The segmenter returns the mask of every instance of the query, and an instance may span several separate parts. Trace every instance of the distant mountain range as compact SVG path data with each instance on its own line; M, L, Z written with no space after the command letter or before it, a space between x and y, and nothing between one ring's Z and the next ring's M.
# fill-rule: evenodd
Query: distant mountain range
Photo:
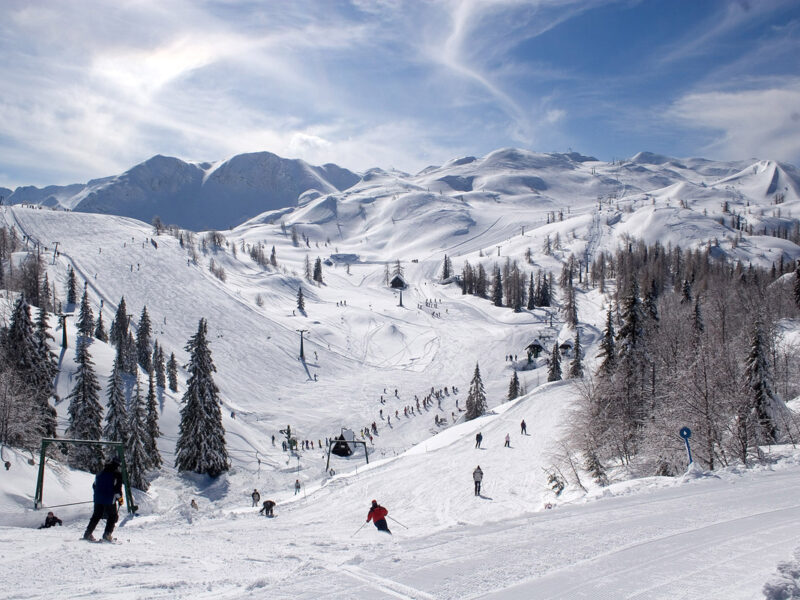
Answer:
M320 193L330 193L345 190L361 180L359 175L335 165L312 166L301 160L284 159L267 151L238 155L223 161L212 163L186 162L177 158L157 155L119 175L93 180L87 183L39 188L31 186L19 187L13 191L0 188L6 203L57 206L76 211L111 214L135 218L149 223L157 215L163 222L194 230L227 229L265 211L295 206L300 195L309 190L316 190Z
M268 152L242 154L216 163L186 162L173 157L155 156L119 175L66 186L0 188L6 203L43 205L79 211L127 216L150 223L156 215L165 223L193 230L228 229L249 220L268 221L287 215L289 221L322 224L334 219L339 237L349 215L365 219L370 204L382 198L390 200L386 210L394 221L412 216L412 209L465 212L460 226L468 227L475 214L467 215L466 206L481 201L550 205L553 209L602 199L639 199L665 197L684 202L717 199L747 205L748 199L762 205L765 200L793 203L800 197L800 171L792 165L760 160L721 162L699 158L679 159L643 151L627 160L606 163L574 152L545 154L509 148L495 151L482 158L462 157L438 166L430 166L416 174L370 169L361 175L333 164L314 167L299 159L286 159Z

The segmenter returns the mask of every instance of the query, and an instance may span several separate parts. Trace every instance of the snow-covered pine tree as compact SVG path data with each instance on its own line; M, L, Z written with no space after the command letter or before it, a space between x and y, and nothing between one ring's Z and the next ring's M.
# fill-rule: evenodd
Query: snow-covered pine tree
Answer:
M745 379L749 394L751 409L754 414L760 435L757 441L761 443L774 443L779 441L782 430L787 409L784 403L775 391L768 361L768 348L762 323L757 319L752 328L749 353L747 358L745 372Z
M162 465L162 459L157 446L157 440L161 435L158 424L158 406L156 394L155 379L152 370L149 375L149 379L148 392L146 400L146 408L145 427L146 431L145 452L148 459L148 469L159 469Z
M583 378L582 350L580 340L580 331L576 329L576 332L574 344L574 355L573 359L570 363L569 376L571 378Z
M167 374L168 378L169 388L172 392L178 392L177 371L177 367L178 369L176 358L174 352L171 354L167 364Z
M51 298L51 291L47 272L45 270L39 294L39 307L46 311L55 312L55 303L53 298Z
M600 352L597 357L601 359L600 364L597 371L597 375L604 377L610 377L613 373L616 367L616 338L611 307L609 307L607 311L606 327L605 327L602 340L600 344Z
M85 284L80 306L79 318L76 324L78 332L84 337L89 338L93 337L95 327L93 312L88 297L88 284Z
M476 366L466 401L466 411L465 418L470 421L486 413L487 408L487 404L484 386L481 377L478 362Z
M124 373L131 375L135 375L138 371L138 351L136 341L132 332L129 331L123 343L123 349L122 353L123 357Z
M70 305L75 305L77 301L77 281L76 276L74 270L71 265L68 268L68 275L66 289L66 303Z
M321 258L317 257L314 264L313 271L313 280L321 285L323 283L322 264Z
M176 468L180 471L189 471L208 474L215 477L228 470L229 466L217 387L214 382L212 374L215 370L206 338L207 334L207 324L205 319L200 319L197 333L189 341L185 349L191 354L188 369L190 374L183 400L184 405L180 412L181 416L179 436L176 446Z
M793 291L794 299L796 306L800 309L800 261L798 261L798 265L795 271L795 275Z
M103 320L102 314L102 310L99 310L94 332L94 337L99 340L104 342L108 342L108 335L106 332Z
M571 278L569 278L566 283L564 288L565 294L565 299L563 308L564 318L567 325L572 329L576 329L578 324L578 320L577 301L575 289Z
M145 492L149 487L150 483L147 477L148 461L146 450L147 433L145 419L145 410L138 373L128 415L127 437L126 444L126 462L130 485Z
M20 379L22 386L20 401L31 405L38 418L35 422L30 423L30 432L41 431L45 436L53 437L56 433L56 411L48 402L53 393L53 381L57 368L54 357L47 346L46 315L42 324L35 334L30 315L30 308L24 297L20 296L14 306L9 326L3 337L3 348L6 362Z
M548 369L548 376L547 381L550 382L562 380L561 357L558 342L556 341L553 346L550 359L550 363Z
M297 308L301 313L305 313L305 307L304 298L302 290L302 286L301 285L298 289L297 300Z
M452 275L452 265L449 257L445 254L444 256L442 269L441 280L445 280L449 279Z
M494 305L499 307L503 305L503 296L502 275L499 267L495 266L492 282L492 301Z
M120 301L109 331L109 340L111 344L118 345L123 341L127 340L130 320L127 310L124 295Z
M269 261L271 266L276 267L277 265L276 252L274 244L272 247Z
M105 425L103 429L103 437L110 441L126 442L127 434L128 416L126 406L126 401L122 377L122 359L121 350L118 345L113 368L108 380L107 391L108 399L105 417Z
M87 339L79 338L77 345L76 359L77 369L74 379L76 383L71 392L66 398L69 402L69 423L66 433L67 438L85 440L100 440L102 435L102 422L103 410L99 400L100 386L94 371L94 364L89 353ZM70 448L68 462L71 467L95 473L101 470L104 460L101 446L81 445Z
M681 304L685 304L691 302L693 298L692 295L692 287L690 281L684 278L682 286L682 293Z
M166 379L165 362L163 349L156 340L154 343L153 363L156 379L156 385L162 389L166 389Z
M516 398L520 395L520 385L518 377L516 370L515 370L510 381L509 386L507 399L512 400Z
M304 264L305 278L309 281L313 279L313 274L309 256L307 253L305 256Z
M692 327L696 337L700 335L705 331L705 327L702 314L701 303L701 299L699 295L695 298Z
M143 370L148 373L152 371L151 350L151 333L152 335L151 322L145 305L141 313L137 329L136 345L137 349L137 361Z
M532 310L535 308L536 292L535 290L533 273L531 271L529 279L527 302L526 306L527 310Z

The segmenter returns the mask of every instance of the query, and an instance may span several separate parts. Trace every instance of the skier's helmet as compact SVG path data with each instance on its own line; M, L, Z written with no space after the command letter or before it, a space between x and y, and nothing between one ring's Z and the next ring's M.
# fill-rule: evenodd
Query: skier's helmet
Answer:
M376 506L378 505L377 500L373 499L372 502L372 506Z

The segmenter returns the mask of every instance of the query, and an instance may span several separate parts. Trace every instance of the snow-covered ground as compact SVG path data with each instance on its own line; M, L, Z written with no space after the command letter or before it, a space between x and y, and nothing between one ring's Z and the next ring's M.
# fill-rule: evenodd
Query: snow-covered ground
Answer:
M63 300L68 265L88 284L91 302L109 326L122 295L135 322L146 304L158 343L186 363L185 343L207 317L232 471L215 481L175 473L171 467L182 393L161 393L160 446L167 465L147 493L136 493L140 513L119 523L120 545L91 545L78 541L89 517L89 500L92 476L47 463L43 502L65 520L64 528L36 531L45 513L32 510L37 467L27 456L4 447L11 469L0 471L0 569L7 597L408 598L754 598L800 542L800 454L790 448L771 449L769 467L620 482L601 490L586 480L587 494L571 487L556 499L546 480L578 390L568 382L547 384L544 363L526 364L524 347L536 338L551 343L574 337L554 308L513 313L437 280L446 253L458 274L465 260L488 268L515 259L525 271L558 270L569 254L588 260L633 238L696 247L719 244L714 253L763 266L800 257L800 247L772 235L738 237L723 206L743 214L757 229L783 224L800 203L787 167L770 162L723 164L640 155L620 166L576 157L501 150L481 159L460 159L412 176L375 170L346 192L306 196L297 208L266 213L224 233L228 247L204 253L193 264L178 239L166 234L154 237L151 226L128 218L17 207L0 207L0 221L47 249L48 275ZM318 442L346 427L358 430L375 422L368 467L362 454L332 461L330 474ZM608 299L583 286L578 293L581 339L592 362ZM466 424L461 413L476 363L480 366L492 414ZM59 396L68 395L74 370L74 316L69 316L67 350L60 353ZM362 525L372 498L389 507L393 538ZM316 447L292 457L271 441L286 424ZM115 352L95 339L90 348L101 385L106 384ZM260 268L241 247L261 243L276 250L279 268ZM408 285L401 298L384 284L384 268L400 259ZM323 286L304 279L304 260L350 255L323 268ZM276 519L265 519L249 506L252 488L277 501ZM528 393L513 402L503 402L515 367ZM414 398L448 387L440 402L417 412ZM483 497L473 496L471 472L479 463L485 474ZM775 181L787 194L779 216L771 201ZM797 340L797 321L786 320L781 327L786 341ZM211 258L227 272L224 283L208 272ZM288 230L293 226L310 241L293 246ZM307 313L296 311L297 288L303 285ZM541 251L547 237L562 244L549 256ZM299 360L299 330L305 330L305 360ZM66 424L66 401L57 404L61 428ZM483 449L473 448L476 431L484 435ZM302 482L302 494L292 494L295 478ZM522 418L530 435L519 435Z

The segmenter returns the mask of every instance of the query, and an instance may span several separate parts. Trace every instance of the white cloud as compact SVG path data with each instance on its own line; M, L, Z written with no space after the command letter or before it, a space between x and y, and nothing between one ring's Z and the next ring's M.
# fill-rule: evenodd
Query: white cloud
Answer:
M705 149L713 155L728 159L747 157L756 157L800 163L800 80L794 80L781 87L731 92L704 92L685 95L673 104L667 113L667 117L685 125L711 131L714 138Z

